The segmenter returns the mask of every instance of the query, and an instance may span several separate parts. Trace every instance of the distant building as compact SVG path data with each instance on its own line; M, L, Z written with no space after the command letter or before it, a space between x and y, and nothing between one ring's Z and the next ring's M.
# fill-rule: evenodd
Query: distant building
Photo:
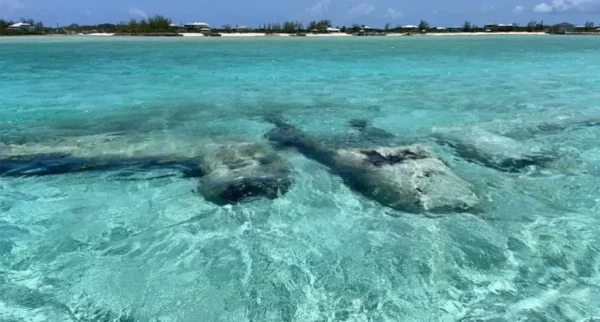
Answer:
M13 30L31 30L35 27L30 24L26 23L19 22L21 23L16 23L9 26L8 29Z
M565 22L558 24L556 26L558 32L561 33L572 32L575 30L575 26L572 24Z
M211 29L209 24L208 23L200 22L189 22L191 23L186 23L184 26L186 29L195 30L201 31L206 30L210 31Z
M516 26L516 25L511 23L509 24L505 24L499 23L501 24L490 23L492 24L488 24L484 25L484 28L486 32L497 31L513 31Z
M234 30L238 32L246 32L251 30L252 29L247 26L237 26L237 27L232 30Z
M328 27L326 30L327 33L340 33L340 29L338 28L336 28Z

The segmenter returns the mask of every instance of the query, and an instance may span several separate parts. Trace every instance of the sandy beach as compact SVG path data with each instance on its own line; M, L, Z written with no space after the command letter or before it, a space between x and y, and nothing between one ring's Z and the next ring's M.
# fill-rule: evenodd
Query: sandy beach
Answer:
M305 36L312 37L341 37L352 36L351 34L343 33L334 33L330 34L308 34Z
M200 33L181 33L182 36L187 37L204 37L204 35Z
M548 35L543 32L496 32L492 33L488 32L476 32L472 33L464 32L455 32L451 33L437 33L415 34L415 36L521 36ZM221 33L221 37L237 38L244 37L246 38L251 37L288 37L293 35L291 34L282 33L276 34L254 33ZM330 34L306 34L307 37L349 37L354 35L345 33L334 33ZM206 37L203 33L181 33L182 36L187 37ZM93 33L91 34L87 34L87 36L115 36L111 33ZM385 35L390 37L405 36L407 35L403 33L393 33Z
M87 34L87 36L114 36L114 34L112 33L90 33L92 34ZM78 34L81 35L86 35L84 34Z
M293 34L281 33L270 34L260 33L221 33L221 37L229 37L233 38L238 37L286 37L293 36ZM344 33L339 33L335 34L306 34L307 37L347 37L352 35ZM204 34L194 33L181 33L185 37L204 37Z
M520 36L547 35L546 33L542 32L485 32L475 32L471 33L467 32L457 32L455 33L427 33L423 35L428 36L509 36L507 35L516 36ZM401 36L403 34L398 34Z

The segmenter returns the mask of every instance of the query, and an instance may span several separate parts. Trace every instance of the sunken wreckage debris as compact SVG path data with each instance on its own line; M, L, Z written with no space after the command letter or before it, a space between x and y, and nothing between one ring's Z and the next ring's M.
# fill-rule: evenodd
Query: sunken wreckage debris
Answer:
M556 117L546 121L525 122L518 120L507 123L489 123L484 125L485 129L477 127L467 128L463 127L459 128L434 129L432 135L439 144L451 147L457 155L466 160L475 163L504 172L519 172L537 167L542 168L561 168L561 161L566 156L557 149L536 143L536 137L547 136L564 132L580 130L600 126L600 115L577 115L572 116Z
M525 141L519 141L481 129L464 129L449 129L438 131L434 131L433 136L439 144L451 147L456 153L460 157L471 162L477 163L490 168L506 172L518 172L531 166L536 166L545 167L551 162L556 160L557 156L550 150L534 143Z
M277 148L293 148L305 156L326 166L335 174L340 176L351 189L383 205L393 209L415 213L432 212L462 212L475 211L481 200L472 192L470 184L457 176L446 164L422 146L416 145L389 147L378 146L367 148L329 148L292 126L276 118L266 118L276 127L264 135Z
M199 182L197 192L207 200L219 205L234 204L252 197L262 197L274 199L288 191L292 184L290 166L275 153L262 145L254 143L235 143L230 144L211 144L197 156L157 155L148 154L140 156L133 156L114 154L91 156L65 152L51 153L36 153L35 147L31 152L22 154L0 153L0 177L21 177L57 175L80 172L101 171L121 171L125 173L137 173L157 169L168 169L180 171L185 178L197 178ZM27 152L27 147L19 147L18 152Z

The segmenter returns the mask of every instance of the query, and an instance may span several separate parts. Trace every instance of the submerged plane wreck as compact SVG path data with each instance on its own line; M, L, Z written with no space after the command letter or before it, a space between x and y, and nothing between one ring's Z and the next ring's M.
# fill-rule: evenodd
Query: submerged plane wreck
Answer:
M379 146L363 147L330 148L291 125L277 118L266 119L276 126L264 136L278 148L292 148L305 156L326 166L335 174L341 177L348 186L359 193L383 205L397 210L415 213L430 212L466 212L475 210L480 203L480 199L474 194L469 183L459 177L443 162L423 146L413 145L390 147Z
M267 146L252 142L235 142L205 143L182 147L171 147L168 143L148 145L146 141L128 137L112 137L106 140L95 137L80 137L70 140L50 141L27 145L0 145L0 176L21 177L55 175L79 172L104 171L120 171L124 173L137 173L160 169L176 170L186 178L197 178L199 182L198 192L207 200L220 205L237 203L252 197L262 197L273 199L287 192L292 184L290 166Z

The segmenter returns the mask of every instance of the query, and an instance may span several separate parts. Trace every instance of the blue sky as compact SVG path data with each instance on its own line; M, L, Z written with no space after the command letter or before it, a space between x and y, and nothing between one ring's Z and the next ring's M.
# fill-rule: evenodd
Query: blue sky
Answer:
M433 26L441 25L448 26L460 25L466 20L479 25L490 23L516 23L525 24L531 20L544 20L546 24L567 21L582 25L587 20L600 24L600 0L431 0L427 1L417 0L299 0L295 1L265 0L259 1L237 0L216 1L212 0L174 0L170 1L144 0L0 0L0 18L9 19L17 19L23 17L41 20L47 25L78 23L96 24L106 22L117 22L159 13L172 18L175 23L195 21L207 22L214 26L233 24L256 26L263 23L287 20L299 20L303 22L318 19L331 19L334 25L351 25L356 23L382 27L386 22L397 24L418 24L420 19L426 20Z

